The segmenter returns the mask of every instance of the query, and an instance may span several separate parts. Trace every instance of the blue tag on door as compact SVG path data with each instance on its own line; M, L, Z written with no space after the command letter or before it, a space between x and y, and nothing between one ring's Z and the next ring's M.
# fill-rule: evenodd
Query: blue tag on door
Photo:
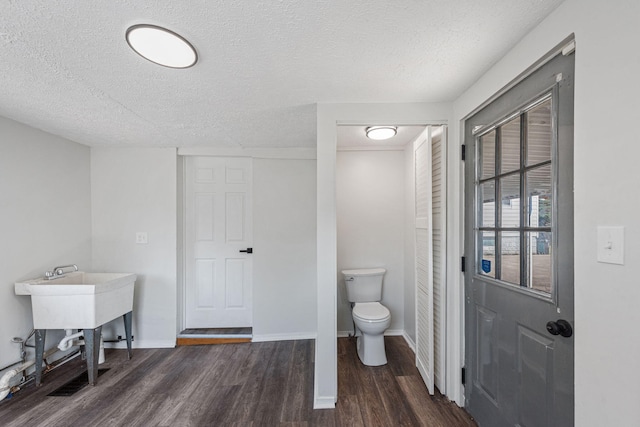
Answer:
M485 260L483 259L481 263L482 265L481 267L483 272L487 274L490 273L491 269L491 261L489 260Z

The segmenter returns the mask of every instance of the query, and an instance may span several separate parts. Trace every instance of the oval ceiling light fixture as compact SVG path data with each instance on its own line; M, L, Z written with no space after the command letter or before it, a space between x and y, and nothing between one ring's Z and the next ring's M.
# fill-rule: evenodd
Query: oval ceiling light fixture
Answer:
M395 136L397 132L397 126L373 126L365 128L366 135L369 139L378 140L385 140L391 138Z
M182 69L191 67L196 63L198 58L194 47L184 38L176 33L162 27L146 24L141 24L130 27L126 32L126 40L130 47L139 55L152 62L166 67Z

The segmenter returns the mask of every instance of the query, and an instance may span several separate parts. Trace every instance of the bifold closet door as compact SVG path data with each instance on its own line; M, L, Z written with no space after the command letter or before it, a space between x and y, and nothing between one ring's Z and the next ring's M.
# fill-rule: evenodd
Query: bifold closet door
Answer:
M431 164L432 190L431 194L432 202L432 222L433 298L433 305L434 377L435 385L441 393L446 394L445 386L446 352L446 324L445 320L446 294L445 286L446 282L446 136L446 126L432 128L430 141L431 147Z
M415 243L416 269L415 273L416 285L416 316L417 320L416 347L416 365L431 395L434 393L434 380L433 301L432 216L431 218L432 205L431 149L430 145L431 129L427 128L414 143L415 181Z

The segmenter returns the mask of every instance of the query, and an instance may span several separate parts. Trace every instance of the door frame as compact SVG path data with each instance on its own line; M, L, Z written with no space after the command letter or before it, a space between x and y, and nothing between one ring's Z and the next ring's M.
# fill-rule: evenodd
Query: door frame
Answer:
M337 125L369 126L393 124L398 126L407 125L450 125L451 104L417 103L406 104L317 104L317 304L317 321L318 329L315 350L314 395L314 409L334 408L337 400L337 327L336 323L337 289L335 281L337 276L337 247L335 176L337 139ZM452 329L450 325L460 325L462 318L453 321L449 318L457 315L461 316L459 298L451 299L449 289L460 287L447 283L447 357L451 357L452 362L447 368L447 390L453 393L456 386L460 390L460 368L462 358L460 330ZM452 239L459 238L458 226L452 223L451 232L447 237L447 248L453 248ZM456 145L449 140L447 146L447 179L460 168L451 169L449 148ZM447 278L451 277L448 265ZM447 213L453 209L448 204Z
M186 157L197 156L222 157L245 157L253 159L316 159L316 148L228 148L206 147L178 147L177 152L177 259L177 276L176 305L177 309L176 322L176 337L186 326L186 291L185 287L186 279L186 237L185 233L186 225L186 161Z
M456 151L456 161L454 165L458 185L450 187L457 188L459 192L455 200L456 211L454 215L458 217L457 221L451 224L458 224L458 227L451 231L457 235L458 239L452 255L459 260L464 257L466 245L465 238L465 223L466 219L464 215L465 197L465 166L462 153L465 145L465 128L467 120L523 81L558 55L572 53L575 49L575 34L572 33L555 46L496 92L460 119L458 130L457 144L452 144L452 151ZM464 368L466 349L466 336L464 316L466 295L464 274L459 269L457 275L461 278L457 282L460 296L458 308L461 313L462 322L459 327L460 335L461 366ZM464 385L457 390L456 396L451 398L461 407L465 407L465 390ZM450 196L454 195L452 190Z
M177 305L176 328L176 336L186 329L187 319L187 296L186 281L187 271L186 267L187 263L187 238L186 234L187 220L186 204L187 180L187 157L243 157L254 159L255 156L244 153L229 152L225 151L218 154L216 150L204 149L179 149L177 154L177 209L178 213L177 218L177 263L177 286L176 301Z

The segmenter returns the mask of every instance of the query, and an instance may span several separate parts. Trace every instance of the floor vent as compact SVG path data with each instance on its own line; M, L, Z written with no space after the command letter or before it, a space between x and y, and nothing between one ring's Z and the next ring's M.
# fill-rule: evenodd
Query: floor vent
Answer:
M88 375L87 371L83 372L74 378L52 392L47 395L49 396L70 396L81 390L84 386L88 385ZM98 369L98 377L110 369L107 368L105 369Z

